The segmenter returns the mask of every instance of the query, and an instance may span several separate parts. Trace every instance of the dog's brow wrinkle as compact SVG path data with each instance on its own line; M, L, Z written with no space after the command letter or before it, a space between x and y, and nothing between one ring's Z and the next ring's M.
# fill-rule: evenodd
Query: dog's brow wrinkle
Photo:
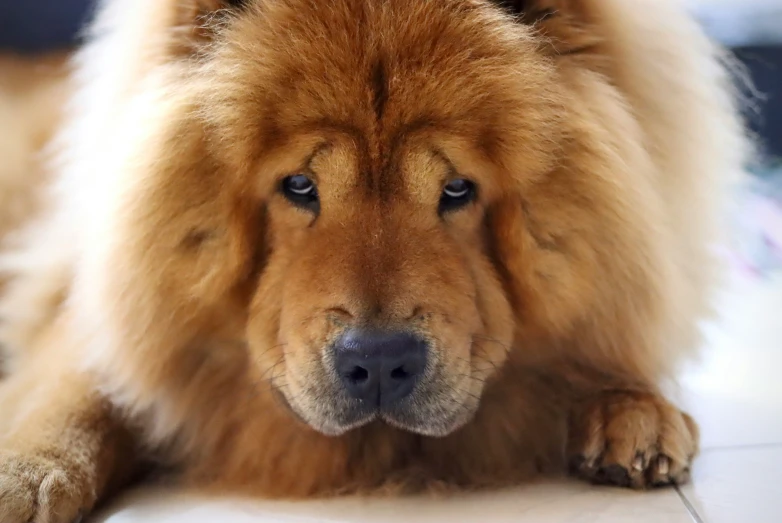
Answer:
M385 108L388 98L388 85L385 68L384 64L382 60L378 60L375 65L372 72L371 83L372 88L373 104L378 123L382 120Z
M194 228L187 233L181 240L180 245L187 250L194 250L198 248L209 240L214 236L214 232L209 230L199 229Z

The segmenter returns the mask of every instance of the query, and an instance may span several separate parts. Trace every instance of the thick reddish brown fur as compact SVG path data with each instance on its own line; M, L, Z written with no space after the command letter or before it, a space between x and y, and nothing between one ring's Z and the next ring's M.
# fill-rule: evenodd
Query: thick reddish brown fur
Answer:
M480 0L250 0L238 7L215 0L108 0L94 26L92 41L75 58L73 103L60 133L51 184L27 172L1 172L0 187L22 184L44 210L9 219L6 247L1 251L0 342L5 346L7 378L0 388L0 522L68 521L129 480L140 462L151 455L178 467L182 481L199 488L275 497L446 487L473 488L512 484L537 474L570 471L591 480L636 487L685 482L698 445L697 426L663 397L660 386L697 344L697 321L707 310L720 190L739 171L745 145L719 55L675 3L655 0L535 0L512 2ZM433 364L408 418L350 428L339 420L340 392L328 370L328 346L350 325L412 329L428 340ZM322 203L319 217L293 207L278 191L281 178L304 171L317 180ZM436 212L443 184L455 177L471 178L478 187L477 202L445 216Z

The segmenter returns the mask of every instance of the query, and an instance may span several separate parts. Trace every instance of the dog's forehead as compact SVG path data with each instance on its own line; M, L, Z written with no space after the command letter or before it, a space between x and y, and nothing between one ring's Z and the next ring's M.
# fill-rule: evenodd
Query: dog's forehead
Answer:
M269 49L263 65L269 67L269 79L259 75L259 80L271 81L272 91L286 97L280 102L289 104L311 119L325 123L357 127L360 132L381 131L390 139L401 131L450 118L464 119L464 112L484 99L492 89L489 70L492 64L499 67L504 57L499 49L480 49L484 43L478 37L472 41L448 36L445 26L458 25L453 13L440 13L441 27L430 27L431 20L418 21L400 18L402 13L384 14L371 10L360 15L360 19L328 17L318 11L306 25L287 25L289 43ZM244 61L248 75L253 75L253 59Z
M529 30L502 17L481 2L370 2L351 0L320 2L290 0L266 3L265 9L251 10L239 17L223 36L222 45L216 46L203 76L210 119L216 123L223 143L239 144L245 157L257 157L282 144L291 136L328 130L351 136L362 149L363 163L370 162L372 173L386 172L394 167L395 152L411 133L424 130L449 132L479 145L486 151L510 140L505 130L519 128L518 117L542 123L547 120L538 114L544 107L551 68L542 57Z

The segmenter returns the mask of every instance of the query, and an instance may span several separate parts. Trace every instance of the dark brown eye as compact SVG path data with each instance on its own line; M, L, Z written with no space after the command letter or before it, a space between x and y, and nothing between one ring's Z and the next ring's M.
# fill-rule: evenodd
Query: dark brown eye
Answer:
M471 202L475 199L476 191L475 184L469 180L461 179L456 179L447 183L442 192L439 205L439 212L443 213L459 209Z
M227 7L232 8L241 8L246 7L246 6L249 2L249 0L224 0L224 3Z
M297 174L298 175L289 176L282 180L281 191L287 199L296 205L305 208L314 212L318 212L319 208L319 199L316 185L307 175Z

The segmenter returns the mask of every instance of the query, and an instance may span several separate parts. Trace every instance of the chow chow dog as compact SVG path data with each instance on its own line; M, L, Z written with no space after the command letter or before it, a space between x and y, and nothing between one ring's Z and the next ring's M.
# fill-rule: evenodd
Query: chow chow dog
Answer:
M48 106L38 138L57 128L45 158L2 170L1 324L4 374L0 393L0 522L67 523L150 469L166 470L191 488L278 498L499 487L542 474L568 473L590 481L641 489L685 482L698 449L697 424L665 397L666 384L698 344L697 320L708 313L722 192L740 172L747 148L730 79L720 54L676 2L660 0L105 0L67 75L9 73L51 86L30 110Z

